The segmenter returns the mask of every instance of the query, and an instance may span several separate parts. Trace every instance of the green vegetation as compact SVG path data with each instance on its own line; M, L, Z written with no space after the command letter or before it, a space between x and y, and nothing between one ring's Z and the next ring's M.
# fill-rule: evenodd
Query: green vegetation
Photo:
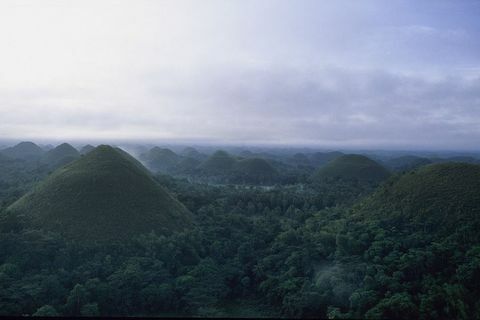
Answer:
M248 183L261 185L265 185L272 184L277 181L279 175L276 169L271 166L266 160L259 158L247 158L235 162L233 169L233 173L234 177L231 179L235 181L240 181L243 183Z
M33 176L42 181L25 196L18 190L30 190L33 180L22 173L32 162L0 158L0 178L4 201L0 211L0 315L74 316L263 317L468 319L480 317L480 204L480 166L466 163L444 163L425 165L409 171L401 171L389 177L385 169L367 157L346 155L327 162L322 168L333 173L311 181L312 166L289 165L293 152L265 159L258 159L259 153L252 153L245 159L239 159L220 151L209 159L232 159L227 178L234 182L235 172L248 172L254 177L261 177L264 172L275 172L278 176L274 185L262 185L264 181L246 181L236 184L212 183L215 172L200 183L196 179L199 160L182 155L180 161L195 160L190 173L181 178L163 174L152 175L135 159L120 149L102 146L46 177L43 167L30 167ZM311 162L313 154L305 154Z
M343 180L356 180L363 183L377 183L386 179L389 175L389 173L386 169L376 162L362 155L351 154L338 157L319 169L312 178L317 181L329 181L338 179Z
M177 201L173 198L144 171L140 170L137 163L133 162L118 151L108 146L100 146L80 159L56 171L29 193L10 206L7 211L14 216L26 218L28 223L47 229L59 231L69 237L77 239L96 240L123 238L136 234L154 231L164 234L187 227L191 224L191 217L187 210Z
M64 143L45 153L42 158L41 161L46 164L50 167L54 169L65 165L79 158L81 154L74 147L67 143Z
M44 151L37 145L32 142L22 142L14 146L1 150L2 154L10 158L14 159L31 160L35 160L39 158L43 155Z
M223 150L218 150L209 157L206 161L201 164L200 169L203 173L210 175L223 175L227 174L232 170L235 163L236 159Z
M180 157L170 149L164 148L154 147L146 153L141 155L140 159L145 162L146 166L155 172L169 173L175 171L175 169L180 160Z
M84 155L95 149L95 147L89 144L84 146L80 149L80 154Z
M310 155L309 160L310 158L310 163L315 167L319 167L324 165L333 160L343 155L343 153L341 152L335 151L333 152L317 152Z
M200 161L205 159L207 157L194 148L190 147L186 147L183 151L182 149L181 155L187 158L191 158Z
M426 165L433 163L431 160L423 157L413 156L403 156L396 158L390 159L384 164L389 168L394 171L398 172L409 171L420 167Z

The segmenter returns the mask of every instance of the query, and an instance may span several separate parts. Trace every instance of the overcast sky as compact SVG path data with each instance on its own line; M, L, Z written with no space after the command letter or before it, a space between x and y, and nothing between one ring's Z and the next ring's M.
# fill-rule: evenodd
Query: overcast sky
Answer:
M41 1L1 0L0 5L0 138L69 140L76 139L139 139L254 144L293 144L329 147L479 149L480 142L480 1L405 0L327 1L278 0L106 1Z

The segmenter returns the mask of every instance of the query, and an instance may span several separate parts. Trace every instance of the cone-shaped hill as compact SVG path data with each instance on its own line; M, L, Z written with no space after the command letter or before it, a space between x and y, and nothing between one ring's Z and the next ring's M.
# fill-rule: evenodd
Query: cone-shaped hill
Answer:
M154 231L158 233L169 233L183 229L191 225L192 217L190 212L151 177L148 171L124 152L103 144L79 159L57 170L30 192L6 209L8 213L23 217L34 226L63 233L66 237L86 241L123 239L143 233Z
M94 150L95 148L95 147L89 144L88 144L84 146L80 149L80 154L84 155Z
M42 157L42 161L51 167L56 168L67 164L75 160L80 157L80 153L74 147L67 143L63 143L53 149L46 152L44 156Z
M389 175L389 171L373 160L362 155L352 154L348 154L339 157L331 161L321 168L314 174L313 179L315 181L324 181L340 179L341 180L356 180L363 183L377 183L386 179Z
M271 166L266 160L259 158L248 158L237 161L234 166L234 172L237 176L239 180L246 183L265 184L270 184L274 182L278 177L278 173L276 169Z
M372 195L366 199L356 207L355 211L362 221L381 220L383 225L394 225L397 229L406 224L410 230L422 230L426 232L445 231L445 236L457 230L472 231L477 234L480 227L480 165L460 163L444 163L424 166L393 179L384 184Z
M155 172L159 172L168 173L174 171L177 165L180 160L179 156L171 150L166 148L155 147L140 156L141 160L144 161L148 168Z
M310 162L313 166L318 167L322 166L335 159L343 155L343 152L334 151L332 152L318 152L314 153L309 156Z
M201 171L205 173L214 175L219 174L225 174L231 172L236 161L236 159L226 152L222 150L219 150L214 153L204 162L200 166Z
M44 154L44 150L40 147L32 142L22 142L12 147L10 147L0 151L3 154L8 157L15 159L32 160L40 158Z
M204 160L206 157L206 155L201 153L196 149L192 147L186 147L183 151L182 149L181 155L185 157L192 158L198 160Z

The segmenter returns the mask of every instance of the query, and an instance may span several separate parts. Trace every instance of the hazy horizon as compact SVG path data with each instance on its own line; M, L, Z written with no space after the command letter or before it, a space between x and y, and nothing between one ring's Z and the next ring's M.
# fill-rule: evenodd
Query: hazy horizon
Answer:
M480 138L480 2L474 1L342 1L335 2L270 0L258 1L233 0L227 1L7 1L0 2L0 35L3 40L0 46L0 145L5 141L80 141L199 144L214 145L288 146L330 149L428 150L477 151Z

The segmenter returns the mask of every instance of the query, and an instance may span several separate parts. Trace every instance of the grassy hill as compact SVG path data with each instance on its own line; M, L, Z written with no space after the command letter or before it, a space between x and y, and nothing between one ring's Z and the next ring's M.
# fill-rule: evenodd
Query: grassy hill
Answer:
M219 150L214 153L204 162L199 166L200 170L206 174L215 175L222 175L231 172L236 161L236 159L226 152L222 150Z
M57 168L61 166L65 165L75 160L80 157L80 153L74 147L67 143L64 143L47 152L46 152L42 158L42 161L52 168Z
M410 227L438 230L444 228L448 230L459 227L463 224L472 226L475 221L480 222L480 165L457 163L443 163L425 166L396 178L383 185L378 191L360 205L360 212L368 217L398 223L408 223Z
M389 175L389 171L376 162L362 155L353 154L349 154L338 157L316 171L313 177L313 181L343 180L356 180L360 182L368 182L377 183L386 179Z
M168 148L163 148L155 147L140 156L140 159L145 162L146 166L150 169L155 172L170 173L174 171L181 158L181 157Z
M430 159L422 157L414 156L400 156L402 157L393 158L385 161L385 166L393 171L399 172L408 171L412 170L425 165L431 164L432 162Z
M343 153L341 152L336 151L332 152L317 152L309 155L309 159L311 164L316 167L318 167L322 166L335 159L343 155Z
M206 155L201 153L196 149L192 147L186 147L186 148L182 150L181 155L188 158L192 158L198 160L204 160L206 159Z
M233 170L237 180L243 181L244 183L263 184L270 184L274 182L278 178L278 174L277 170L270 165L266 160L259 158L248 158L237 161L234 166Z
M86 154L95 149L95 147L89 144L84 146L80 149L80 154L84 155L85 154Z
M32 142L22 142L12 147L10 147L0 151L0 153L8 157L15 159L30 160L34 160L40 158L44 154L44 150L37 145Z
M154 231L158 233L169 233L191 226L192 220L190 212L153 179L141 165L123 152L108 146L102 145L76 161L57 170L33 190L9 207L7 211L11 214L25 217L27 222L37 227L61 232L68 237L80 240L100 240L123 239L139 234Z

